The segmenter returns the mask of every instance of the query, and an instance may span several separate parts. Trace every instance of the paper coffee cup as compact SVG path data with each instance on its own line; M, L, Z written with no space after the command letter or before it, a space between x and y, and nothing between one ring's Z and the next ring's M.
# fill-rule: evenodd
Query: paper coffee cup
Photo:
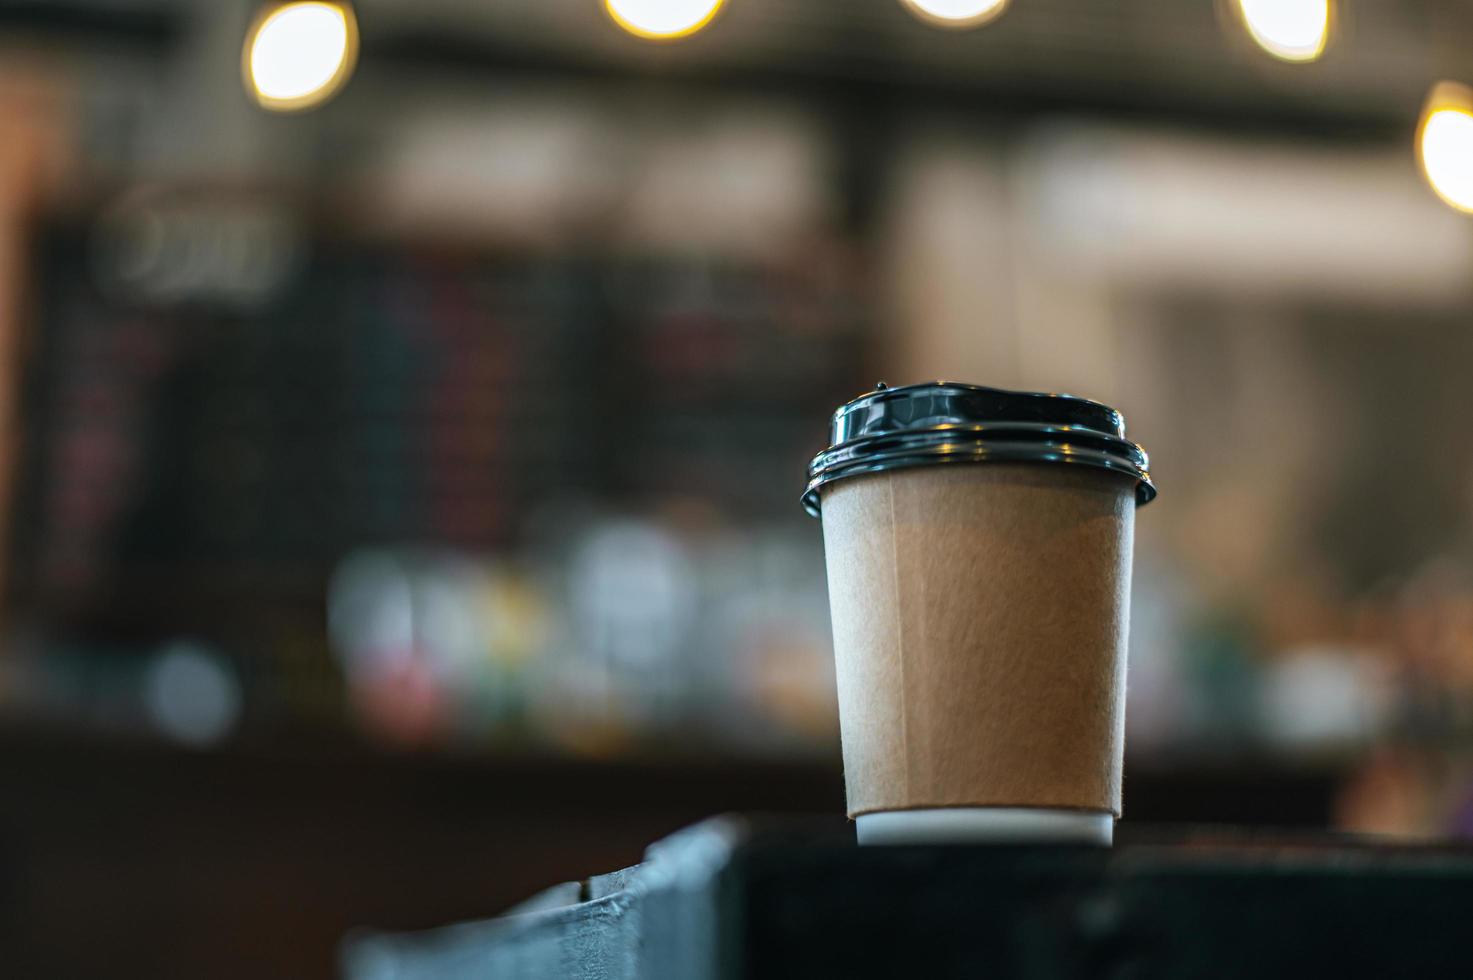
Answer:
M939 383L873 391L841 408L834 417L832 447L814 459L805 505L822 517L833 627L849 816L887 815L861 823L861 836L877 841L956 839L1067 839L1109 842L1099 825L1120 815L1129 588L1135 508L1155 496L1144 452L1124 439L1124 422L1113 409L1082 399Z

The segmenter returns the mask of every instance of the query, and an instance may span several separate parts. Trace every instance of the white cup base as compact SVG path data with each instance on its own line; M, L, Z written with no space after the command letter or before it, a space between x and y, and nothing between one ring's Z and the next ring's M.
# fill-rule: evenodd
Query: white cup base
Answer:
M1113 841L1114 816L1109 813L1042 808L986 807L982 808L937 808L874 812L861 815L855 818L858 843L864 845L970 843L1054 843L1085 844L1109 847Z

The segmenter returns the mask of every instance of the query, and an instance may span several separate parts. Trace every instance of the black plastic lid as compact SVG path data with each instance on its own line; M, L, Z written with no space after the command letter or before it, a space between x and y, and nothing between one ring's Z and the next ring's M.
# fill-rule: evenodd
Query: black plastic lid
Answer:
M1126 440L1123 415L1104 404L1070 395L1012 391L940 381L890 388L884 385L841 406L832 417L830 448L818 454L809 466L809 481L801 502L811 515L820 515L820 487L837 479L909 466L975 462L1027 462L1080 464L1113 471L1135 480L1138 506L1153 500L1157 491L1150 478L1148 456L1141 447Z

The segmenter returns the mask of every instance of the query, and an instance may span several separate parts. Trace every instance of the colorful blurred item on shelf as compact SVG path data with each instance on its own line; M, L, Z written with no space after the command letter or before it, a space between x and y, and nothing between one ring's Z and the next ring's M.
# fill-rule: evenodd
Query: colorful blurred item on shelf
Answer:
M242 696L241 683L229 661L207 644L181 640L164 646L154 656L146 670L144 682L145 699L149 716L157 728L168 737L193 747L205 747L218 743L230 735L240 721Z
M328 621L334 649L342 665L353 704L367 727L396 740L415 742L438 738L504 738L518 730L525 706L528 664L543 654L548 633L546 603L534 583L501 563L475 560L448 551L378 549L359 551L345 558L333 575L328 595Z

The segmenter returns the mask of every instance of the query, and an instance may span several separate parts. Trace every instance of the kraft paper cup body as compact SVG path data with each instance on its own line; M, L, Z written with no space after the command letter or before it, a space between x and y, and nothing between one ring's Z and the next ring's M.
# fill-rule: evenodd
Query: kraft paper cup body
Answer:
M1119 816L1124 737L1125 659L1137 484L1118 473L1078 466L1001 462L978 465L917 465L836 480L821 487L821 511L833 629L848 809L850 817L883 811L959 807L1058 808Z

